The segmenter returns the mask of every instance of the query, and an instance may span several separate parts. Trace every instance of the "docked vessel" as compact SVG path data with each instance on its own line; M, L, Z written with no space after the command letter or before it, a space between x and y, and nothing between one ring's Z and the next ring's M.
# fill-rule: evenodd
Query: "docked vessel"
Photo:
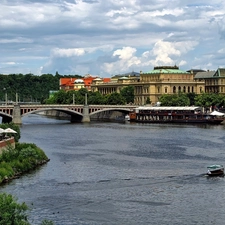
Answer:
M207 174L209 176L223 176L224 174L224 167L221 165L210 165L212 166L208 166L207 169L208 169Z
M125 115L125 121L130 121L130 115L126 114L128 115Z
M140 122L145 123L200 123L217 124L221 124L224 120L224 114L216 115L214 114L216 113L207 113L203 112L201 107L165 107L162 106L158 107L140 107L136 108L133 112L130 113L130 121Z

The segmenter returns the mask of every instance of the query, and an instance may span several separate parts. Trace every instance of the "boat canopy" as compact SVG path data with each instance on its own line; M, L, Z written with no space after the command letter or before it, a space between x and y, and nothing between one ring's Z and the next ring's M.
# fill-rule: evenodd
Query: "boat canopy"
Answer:
M224 116L224 113L219 112L215 110L216 111L214 111L209 115L220 116Z
M223 165L210 165L212 166L208 166L207 169L209 169L211 171L221 169L223 168Z

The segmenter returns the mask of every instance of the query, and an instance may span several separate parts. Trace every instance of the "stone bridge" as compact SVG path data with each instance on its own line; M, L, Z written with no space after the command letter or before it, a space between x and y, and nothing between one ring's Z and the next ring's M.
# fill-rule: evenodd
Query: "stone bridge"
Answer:
M71 116L71 122L90 122L93 115L109 111L118 111L124 113L122 114L127 114L135 108L138 106L130 105L78 105L70 104L66 105L62 104L58 105L36 104L24 105L20 104L16 104L14 105L1 105L0 108L0 116L2 117L2 121L3 123L7 123L12 122L16 124L22 124L22 117L29 114L37 113L45 111L53 110L65 113Z

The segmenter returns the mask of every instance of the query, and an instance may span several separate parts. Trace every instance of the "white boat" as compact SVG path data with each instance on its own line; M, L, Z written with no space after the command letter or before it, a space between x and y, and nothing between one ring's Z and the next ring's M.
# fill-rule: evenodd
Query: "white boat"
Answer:
M223 176L224 174L224 169L223 165L210 165L212 166L208 166L207 169L208 169L207 174L209 176Z
M130 116L128 115L125 116L125 121L130 121Z

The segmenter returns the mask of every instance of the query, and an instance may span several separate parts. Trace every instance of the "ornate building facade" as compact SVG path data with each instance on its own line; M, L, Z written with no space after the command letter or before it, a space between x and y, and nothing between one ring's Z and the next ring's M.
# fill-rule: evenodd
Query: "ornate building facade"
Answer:
M98 91L103 94L110 94L114 92L118 92L119 93L122 88L132 85L134 88L134 96L135 94L134 104L138 105L142 105L146 104L147 99L149 98L153 105L154 104L159 101L160 96L163 94L173 94L181 92L186 93L193 93L200 94L204 89L205 84L204 80L200 80L194 79L194 73L180 70L178 66L163 66L161 67L154 67L154 69L148 72L140 72L140 77L134 76L126 76L118 78L118 80L113 82L105 83L99 80L92 83L91 87L92 91Z
M195 77L195 78L198 82L200 81L204 81L205 85L205 89L204 92L207 93L216 93L225 94L225 68L218 68L217 71L212 71L198 72Z

